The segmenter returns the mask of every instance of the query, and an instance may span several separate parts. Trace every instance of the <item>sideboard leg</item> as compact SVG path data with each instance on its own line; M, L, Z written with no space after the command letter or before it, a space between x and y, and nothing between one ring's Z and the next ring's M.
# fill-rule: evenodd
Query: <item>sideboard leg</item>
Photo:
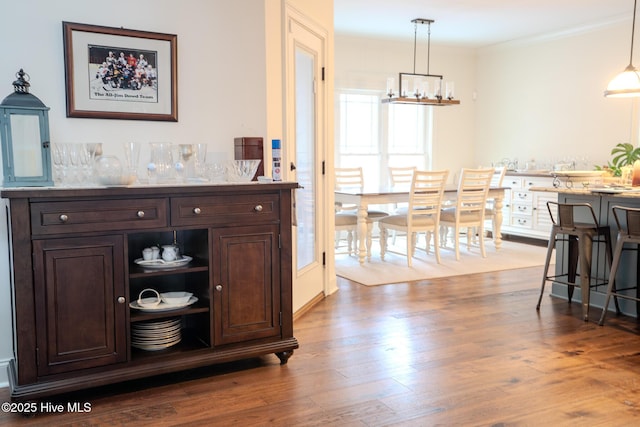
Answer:
M280 359L280 364L282 365L286 364L289 358L293 355L294 351L292 350L288 351L278 352L274 354Z

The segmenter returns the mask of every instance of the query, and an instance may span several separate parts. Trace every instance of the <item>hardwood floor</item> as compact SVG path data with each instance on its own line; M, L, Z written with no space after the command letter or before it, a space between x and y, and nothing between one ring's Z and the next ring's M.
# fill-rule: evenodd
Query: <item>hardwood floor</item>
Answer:
M634 319L610 315L604 328L596 324L601 311L592 307L590 322L581 321L581 306L545 296L539 315L535 310L542 267L449 278L406 284L365 287L339 278L340 291L324 300L295 322L295 334L301 345L285 366L273 356L82 392L49 400L53 403L90 402L91 413L39 414L32 418L0 412L0 425L85 426L113 425L152 426L196 425L236 426L388 426L479 425L490 426L627 426L640 424L640 328ZM8 401L8 390L0 390L0 401Z

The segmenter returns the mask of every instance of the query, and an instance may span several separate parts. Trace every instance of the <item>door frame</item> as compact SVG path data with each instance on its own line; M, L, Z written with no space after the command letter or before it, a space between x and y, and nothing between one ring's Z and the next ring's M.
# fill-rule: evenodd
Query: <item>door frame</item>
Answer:
M316 167L317 173L315 178L317 187L321 192L318 196L318 203L322 204L318 210L317 229L317 235L320 241L320 252L325 254L325 260L322 277L322 293L326 296L336 291L335 280L333 246L328 243L333 242L333 238L329 238L333 231L333 216L327 214L329 204L333 205L333 186L329 187L328 173L333 170L330 149L329 138L333 131L330 127L329 112L329 106L331 102L330 90L332 86L328 84L327 77L329 34L322 26L287 3L285 4L283 21L285 42L284 57L284 119L285 123L284 130L285 141L295 141L296 130L295 113L295 41L291 34L292 24L298 25L320 39L322 47L318 57L325 71L324 75L325 79L317 82L316 93L321 93L321 101L318 105L316 114L318 118L316 132L317 142L321 145L316 151L318 157ZM288 173L291 160L295 158L295 144L286 142L284 157ZM293 283L293 289L297 289L296 277L294 272ZM314 300L304 301L304 305L310 304ZM294 262L293 271L297 271L297 267Z

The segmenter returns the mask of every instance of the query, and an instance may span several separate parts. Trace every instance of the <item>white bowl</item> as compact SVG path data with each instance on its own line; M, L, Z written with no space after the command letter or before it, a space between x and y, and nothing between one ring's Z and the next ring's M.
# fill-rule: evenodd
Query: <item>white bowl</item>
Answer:
M262 160L258 159L252 159L248 160L236 160L225 163L225 179L229 182L249 182L253 179Z
M172 305L186 304L192 296L193 294L189 292L165 292L160 294L162 301L167 304Z

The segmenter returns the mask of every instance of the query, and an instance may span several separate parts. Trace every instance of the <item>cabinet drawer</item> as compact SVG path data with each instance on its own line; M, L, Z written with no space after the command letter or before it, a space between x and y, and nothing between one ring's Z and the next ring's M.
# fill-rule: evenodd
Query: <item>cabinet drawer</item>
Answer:
M513 214L524 215L531 215L533 210L532 206L530 204L514 203L512 207L512 212Z
M511 219L511 226L529 229L533 228L532 227L533 221L531 217L521 216L513 216Z
M233 223L238 224L253 224L277 221L279 217L279 196L275 194L263 194L259 195L220 196L202 197L189 197L171 198L171 222L172 226L196 225L216 225Z
M530 177L525 179L524 187L527 189L533 187L553 187L553 177Z
M31 217L33 235L44 235L68 233L137 229L159 228L168 226L168 204L167 199L134 199L130 200L112 200L32 203L31 208Z
M532 198L532 193L527 191L512 191L512 199L514 203L521 202L530 202Z
M522 178L518 177L506 176L503 181L503 185L507 187L509 187L513 190L525 189L524 188L524 182Z

